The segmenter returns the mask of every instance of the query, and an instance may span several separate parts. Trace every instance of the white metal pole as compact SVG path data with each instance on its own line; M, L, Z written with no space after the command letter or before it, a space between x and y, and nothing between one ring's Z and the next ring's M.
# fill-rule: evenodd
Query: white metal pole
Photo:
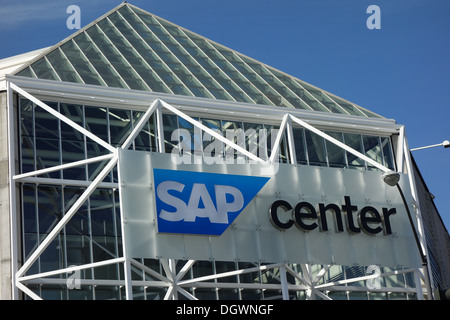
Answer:
M423 223L421 213L420 205L417 191L414 170L412 165L411 156L406 136L404 138L404 152L406 163L406 167L408 174L409 182L413 199L415 203L415 207L417 227L420 239L420 245L425 256L426 261L426 265L423 266L424 270L424 281L426 285L427 292L427 296L429 300L433 300L433 293L431 289L433 284L432 276L430 272L428 267L430 263L426 242Z
M439 143L441 144L436 144L427 146L421 147L410 149L410 151L413 151L425 149L434 147L443 146L443 143Z
M278 156L279 153L278 152L283 134L284 130L286 126L289 115L290 114L286 114L283 118L280 126L279 131L276 138L273 146L272 147L271 155L269 159L269 162L272 163L275 161L275 157Z
M8 139L7 137L8 145L9 187L10 232L11 250L11 287L11 295L13 300L18 300L18 291L17 284L13 276L17 273L19 253L18 242L17 218L16 197L16 185L14 180L15 168L15 163L16 159L15 154L15 131L14 110L13 91L11 87L11 83L7 80L7 111Z
M281 264L280 267L280 277L282 296L283 300L289 300L289 295L287 279L286 273L286 269L285 264Z
M29 177L43 174L74 167L86 164L88 164L105 160L111 159L114 155L112 154L106 154L108 155L104 155L83 160L73 162L61 165L54 166L49 168L42 169L13 176L14 181L15 180L20 180Z
M291 118L289 117L286 124L287 134L288 146L290 157L290 163L295 165L297 162L295 149L295 145L293 131L291 120Z
M59 269L52 271L45 272L22 277L18 278L18 281L23 282L24 282L35 279L47 277L64 273L69 273L74 271L81 270L98 267L100 266L104 266L117 263L121 263L124 262L124 258L115 258L111 259L82 265L67 267L68 268Z
M125 286L126 300L133 300L132 282L130 256L129 258L126 237L126 226L127 222L124 210L123 203L123 190L121 174L122 168L121 158L122 148L117 148L118 157L117 166L119 187L120 211L121 223L122 241L122 245L124 258L124 268Z
M165 151L165 145L164 147L165 140L164 136L163 119L160 100L156 100L159 102L157 106L156 113L156 122L157 136L158 152L160 153L164 153Z
M397 158L396 156L397 164L397 171L401 173L403 173L404 159L404 140L405 142L404 136L405 132L405 128L403 125L400 129L397 144Z

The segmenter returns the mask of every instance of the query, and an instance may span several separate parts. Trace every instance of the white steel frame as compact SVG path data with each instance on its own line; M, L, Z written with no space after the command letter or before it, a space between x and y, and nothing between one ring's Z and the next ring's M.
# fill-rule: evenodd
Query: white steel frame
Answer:
M197 299L185 288L231 288L274 289L281 290L283 299L289 299L289 290L305 290L307 299L331 299L326 293L332 291L400 292L410 294L416 294L418 299L423 299L424 290L431 298L431 284L419 269L407 269L379 274L373 274L355 278L319 284L332 265L323 265L318 273L313 270L310 264L301 264L302 277L285 262L259 266L185 280L184 277L194 264L195 260L188 260L177 274L175 270L176 261L172 259L159 259L166 275L158 273L127 255L125 241L123 236L123 257L31 275L25 275L31 266L77 211L95 189L101 185L103 179L114 166L120 166L120 150L127 150L152 114L156 114L158 146L159 152L164 152L164 136L162 118L162 108L166 109L182 118L256 162L267 162L208 128L172 105L160 99L154 99L150 106L121 146L117 149L45 104L27 91L10 81L7 81L8 129L8 145L10 157L9 166L12 255L12 276L13 299L19 299L18 289L33 299L42 299L25 285L35 283L50 283L65 284L65 279L48 277L85 269L112 264L124 263L125 280L99 280L79 279L81 285L108 285L125 287L126 299L133 299L133 287L164 287L168 289L163 299L177 299L179 293L190 299ZM104 160L110 161L90 184L84 192L20 268L18 267L19 251L17 240L19 236L16 224L18 212L16 206L15 182L34 182L33 177L45 173ZM14 144L16 135L14 122L13 91L26 98L110 151L110 154L93 158L17 175L14 160L16 151ZM296 164L294 145L292 131L292 121L362 159L384 172L391 170L328 135L295 115L289 110L282 118L280 128L271 157L268 162L277 161L274 157L280 145L283 133L286 128L290 163ZM400 127L397 150L397 168L399 172L407 171L412 192L420 240L425 253L426 248L412 165L404 129ZM353 282L364 281L378 277L386 277L414 272L416 288L382 287L377 290L362 286L348 286ZM258 271L267 270L279 275L280 284L262 284L207 282L208 280ZM131 279L131 270L132 266L157 279L157 281L137 281ZM287 274L292 275L300 284L292 284L287 281ZM426 284L423 290L420 279ZM119 182L119 198L121 194ZM122 101L113 100L118 104ZM125 221L121 221L123 227Z

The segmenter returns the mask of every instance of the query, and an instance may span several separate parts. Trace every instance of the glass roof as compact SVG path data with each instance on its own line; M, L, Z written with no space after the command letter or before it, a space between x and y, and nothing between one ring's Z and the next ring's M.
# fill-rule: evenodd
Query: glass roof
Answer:
M73 35L18 72L16 75L35 78L130 89L259 104L341 114L382 118L368 110L342 99L273 68L205 38L127 3L123 3L106 15Z

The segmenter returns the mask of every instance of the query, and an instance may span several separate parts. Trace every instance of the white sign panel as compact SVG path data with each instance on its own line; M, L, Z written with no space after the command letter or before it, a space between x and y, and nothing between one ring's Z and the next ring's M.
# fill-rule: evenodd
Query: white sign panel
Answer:
M420 260L404 205L396 188L387 186L381 179L382 172L279 164L271 167L258 164L207 165L203 164L175 164L170 154L159 154L134 151L122 151L119 160L119 172L122 210L125 222L124 227L127 255L134 258L165 258L227 261L272 262L353 265L372 265L416 267L420 266ZM410 192L407 183L402 186L408 201ZM406 182L407 177L400 180Z

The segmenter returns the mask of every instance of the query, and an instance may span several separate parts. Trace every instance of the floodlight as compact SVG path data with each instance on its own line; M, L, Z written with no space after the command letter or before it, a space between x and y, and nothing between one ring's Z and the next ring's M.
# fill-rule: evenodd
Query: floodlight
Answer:
M397 185L397 184L400 179L400 174L397 172L391 171L387 171L389 172L384 173L382 177L383 181L390 186L394 186Z

